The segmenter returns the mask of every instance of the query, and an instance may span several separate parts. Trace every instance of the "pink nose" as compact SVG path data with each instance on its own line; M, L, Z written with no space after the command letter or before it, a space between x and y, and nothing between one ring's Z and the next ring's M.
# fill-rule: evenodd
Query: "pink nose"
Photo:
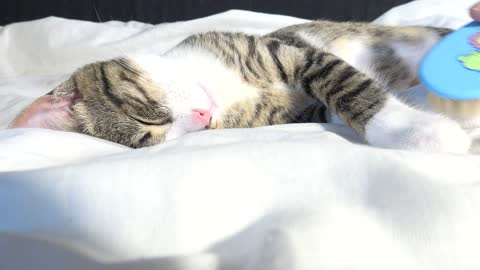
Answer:
M206 127L207 126L209 125L212 114L211 110L199 109L193 109L192 112L192 118L194 122Z

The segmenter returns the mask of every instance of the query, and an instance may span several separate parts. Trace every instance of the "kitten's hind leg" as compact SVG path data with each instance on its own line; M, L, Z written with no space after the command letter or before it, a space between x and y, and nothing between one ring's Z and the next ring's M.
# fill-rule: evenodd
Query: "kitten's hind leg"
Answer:
M417 27L390 27L375 25L360 25L357 27L351 28L342 36L336 39L329 44L327 50L339 57L370 77L375 79L383 85L391 89L397 90L409 88L419 83L417 76L417 71L421 61L432 47L439 42L448 31L448 29L439 28ZM358 29L362 29L362 32L355 34Z

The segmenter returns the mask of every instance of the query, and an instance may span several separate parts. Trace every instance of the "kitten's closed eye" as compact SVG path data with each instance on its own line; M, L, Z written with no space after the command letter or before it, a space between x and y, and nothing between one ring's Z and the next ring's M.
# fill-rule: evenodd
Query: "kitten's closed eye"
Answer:
M158 119L143 119L139 117L135 116L130 116L131 118L140 123L147 126L152 125L150 126L164 125L172 123L173 121L172 117L167 116L167 117L162 118Z

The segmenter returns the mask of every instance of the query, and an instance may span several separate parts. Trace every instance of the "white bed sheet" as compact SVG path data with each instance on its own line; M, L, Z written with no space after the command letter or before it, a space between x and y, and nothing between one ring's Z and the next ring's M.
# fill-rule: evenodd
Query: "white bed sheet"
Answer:
M480 269L478 254L480 247L480 157L470 155L425 154L366 147L348 128L332 125L301 124L249 129L207 131L190 134L177 140L153 147L135 150L79 134L37 129L5 130L7 123L32 99L49 91L76 68L91 61L110 58L125 52L163 52L192 32L218 29L265 33L283 26L304 21L296 18L242 11L232 11L201 19L155 26L136 22L124 23L117 22L97 23L51 18L0 27L0 135L0 269L315 269ZM375 22L389 24L422 24L457 27L468 21L467 8L476 1L444 1L420 0L394 9ZM275 257L273 251L282 251L283 256Z

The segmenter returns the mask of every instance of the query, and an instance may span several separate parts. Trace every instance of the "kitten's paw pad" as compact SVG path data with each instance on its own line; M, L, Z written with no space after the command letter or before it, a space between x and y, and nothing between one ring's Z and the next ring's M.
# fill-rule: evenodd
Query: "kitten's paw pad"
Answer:
M467 133L461 128L459 124L445 117L439 115L422 112L410 109L411 110L405 110L387 122L374 116L366 128L366 139L372 145L388 148L412 150L416 151L431 152L467 153L471 144L471 140Z

